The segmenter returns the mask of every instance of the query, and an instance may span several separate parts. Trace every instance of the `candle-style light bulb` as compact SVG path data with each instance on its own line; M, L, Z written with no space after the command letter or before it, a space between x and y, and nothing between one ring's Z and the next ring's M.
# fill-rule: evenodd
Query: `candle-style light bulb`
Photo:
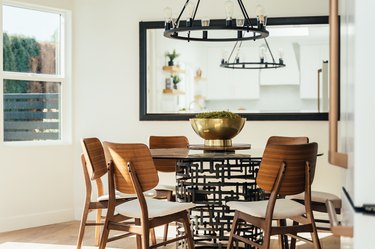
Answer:
M260 62L263 63L265 58L265 52L266 52L264 47L262 46L261 48L260 46L259 53Z
M180 20L179 19L177 23L177 15L178 14L174 13L172 15L172 23L176 29L177 28L179 27Z
M164 10L165 26L165 28L166 30L171 28L172 18L172 9L170 7L166 7Z
M228 52L224 50L222 50L222 58L221 62L222 64L226 62L227 62Z
M242 54L241 49L242 41L238 47L237 46L237 51L235 59L235 63L239 63L240 61L240 56L242 59Z
M236 26L239 27L243 27L245 22L245 20L242 16L242 18L240 17L238 18L236 18Z
M206 17L205 17L201 19L201 23L202 27L208 27L210 24L210 19ZM209 38L208 37L208 32L207 30L203 30L202 38L205 39Z
M281 48L280 47L278 53L279 51L279 63L282 64L283 64L284 60L284 50Z
M263 16L265 15L265 11L263 6L259 4L256 6L256 16Z
M172 9L170 7L166 7L164 10L164 17L166 22L169 21L171 21L172 17Z
M194 7L193 3L189 2L186 6L186 11L187 15L186 24L187 27L191 27L192 25L194 10Z
M256 14L258 23L258 27L259 26L261 27L266 26L266 17L264 7L261 5L257 5L256 8Z
M201 19L201 23L202 27L208 27L210 23L210 19L206 17L204 17Z
M187 18L191 18L193 17L194 9L194 4L191 2L189 2L186 7Z
M232 24L232 20L234 8L234 5L232 1L231 0L227 0L224 4L226 15L226 24L227 26L231 26Z
M233 16L234 6L233 2L231 0L227 0L224 5L225 6L226 18L228 20L232 19Z
M243 27L245 23L245 19L242 17L238 17L235 19L236 23L236 27ZM241 30L238 30L237 33L237 38L239 38L239 39L243 37L243 34Z

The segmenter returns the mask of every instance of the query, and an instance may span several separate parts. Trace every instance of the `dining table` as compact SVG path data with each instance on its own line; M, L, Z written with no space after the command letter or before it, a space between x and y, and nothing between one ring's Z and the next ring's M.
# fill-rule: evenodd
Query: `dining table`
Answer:
M193 145L186 149L177 148L167 149L151 149L151 154L154 160L161 159L172 159L176 160L176 201L183 202L192 202L197 205L190 211L190 217L196 248L226 248L234 213L226 204L228 201L254 201L263 200L265 196L264 192L257 186L255 181L263 153L263 148L256 149L247 144L234 144L229 147L209 147L199 144ZM243 224L241 231L243 235L252 240L262 240L262 235L261 230L251 225L247 225ZM176 232L180 232L179 226Z

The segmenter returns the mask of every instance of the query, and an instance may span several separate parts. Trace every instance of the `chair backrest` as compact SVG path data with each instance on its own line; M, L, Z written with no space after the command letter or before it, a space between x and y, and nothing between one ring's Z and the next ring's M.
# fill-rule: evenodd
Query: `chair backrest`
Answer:
M127 144L104 142L103 144L109 152L113 161L115 168L114 166L115 183L116 189L123 193L132 194L136 193L134 187L131 177L129 172L128 163L131 162L135 169L136 174L138 178L143 191L144 192L154 188L158 184L159 180L158 176L157 171L153 163L152 157L147 145L143 144Z
M91 180L94 180L99 178L106 174L108 170L105 158L104 153L103 147L101 142L98 138L92 137L94 138L83 138L81 141L83 152L84 158L86 162L86 166Z
M307 137L295 137L277 136L271 136L267 141L267 145L272 144L304 144L309 143L309 138Z
M302 136L300 137L279 136L271 136L267 141L267 145L265 146L272 144L290 144L288 145L297 144L305 144L309 143L309 138L307 137ZM311 174L313 177L315 173L315 168L313 168Z
M282 196L298 194L304 192L306 184L305 179L307 166L307 161L310 166L310 184L311 184L314 176L317 154L317 150L318 146L317 143L309 143L307 144L290 145L272 144L266 146L261 163L256 181L259 187L268 192L272 191L280 168L283 163L286 163L286 168L279 192Z
M188 139L184 136L150 136L149 141L149 145L150 149L157 149L178 148L187 148L189 147L189 143ZM158 171L165 172L174 172L176 169L176 160L170 159L155 159L154 162L155 166Z

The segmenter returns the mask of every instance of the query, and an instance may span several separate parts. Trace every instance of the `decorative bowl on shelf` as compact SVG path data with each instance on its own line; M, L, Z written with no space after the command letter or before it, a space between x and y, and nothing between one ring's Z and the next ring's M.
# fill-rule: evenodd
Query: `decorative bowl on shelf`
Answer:
M190 119L191 125L196 134L203 138L205 146L211 146L228 147L232 146L232 140L242 129L246 121L246 118L243 118L236 114L229 112L209 112L207 113L203 113L196 115L196 117Z

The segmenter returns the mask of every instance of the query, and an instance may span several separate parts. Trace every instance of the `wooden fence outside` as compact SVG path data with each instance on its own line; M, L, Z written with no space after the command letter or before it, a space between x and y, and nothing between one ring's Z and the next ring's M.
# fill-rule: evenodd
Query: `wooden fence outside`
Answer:
M23 94L17 93L15 94L4 94L4 141L23 141L46 140L56 140L60 139L60 94L52 93L27 93Z

